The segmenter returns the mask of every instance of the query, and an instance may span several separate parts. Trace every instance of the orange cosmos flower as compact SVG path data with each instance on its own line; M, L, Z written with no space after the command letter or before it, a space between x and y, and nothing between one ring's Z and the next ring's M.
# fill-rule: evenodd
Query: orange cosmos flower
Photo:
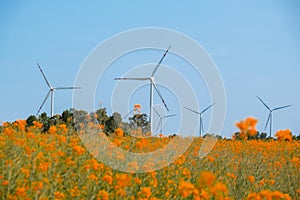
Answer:
M192 194L195 188L195 186L191 183L183 181L181 181L178 188L179 190L180 195L185 198L189 196L191 194Z
M26 196L26 190L23 186L22 188L17 187L16 190L16 195L20 197L22 197Z
M59 199L57 200L64 199L65 198L65 194L61 192L57 192L59 191L55 192L54 193L55 199Z
M110 186L112 184L113 178L109 175L104 175L104 177L102 179L103 182L107 182Z
M117 128L114 132L117 137L123 137L124 136L124 132L121 128Z
M49 130L48 131L49 134L54 134L58 131L57 130L55 126L50 126Z
M281 130L277 131L275 135L279 141L292 141L292 134L290 130L288 129L284 130Z
M142 187L140 193L139 191L138 195L146 199L149 199L152 194L151 189L150 187Z
M202 186L211 186L215 180L216 178L216 177L212 172L208 171L203 171L202 173L201 171L200 177L198 181L199 181L199 185Z
M127 174L116 174L116 178L115 176L117 183L117 185L121 187L121 188L126 187L131 185L131 177Z
M26 175L24 176L27 178L28 178L30 174L30 171L29 170L25 168L21 168L21 172Z
M108 195L107 191L103 190L100 190L98 194L98 196L100 199L101 200L108 200L109 198L109 193Z
M255 180L255 177L253 176L248 176L248 178L249 182L253 184Z
M74 148L73 146L73 152L74 152L79 155L81 155L85 153L86 149L78 145L77 144Z
M245 140L247 135L252 136L253 136L257 135L258 131L256 129L256 125L258 121L258 120L252 117L250 117L246 118L246 119L236 123L235 125L240 129L240 137L244 138Z

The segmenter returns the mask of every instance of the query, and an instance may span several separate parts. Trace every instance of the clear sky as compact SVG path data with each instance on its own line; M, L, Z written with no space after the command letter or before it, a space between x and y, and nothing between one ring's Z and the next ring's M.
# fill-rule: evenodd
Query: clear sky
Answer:
M236 129L233 123L248 116L253 116L259 119L258 129L262 130L265 124L267 116L267 111L255 96L260 96L272 107L290 104L294 107L274 113L274 130L289 128L294 132L300 133L299 121L300 107L300 21L300 4L298 0L276 1L187 1L180 3L173 1L91 1L78 3L57 1L11 1L5 0L0 2L0 25L1 29L0 46L0 87L1 91L0 102L0 121L12 121L19 118L26 118L36 112L46 94L48 89L36 65L37 61L41 64L47 77L53 85L62 86L73 85L78 70L84 59L95 46L109 37L122 31L134 28L151 27L158 27L174 29L191 37L204 47L216 64L223 78L227 96L227 112L225 124L222 135L229 137ZM59 113L72 106L72 91L58 91L55 96L55 113ZM162 51L155 54L150 54L148 58L154 62L160 58ZM175 63L175 58L170 57L165 59L165 64ZM50 112L50 101L45 104L43 111ZM108 97L97 97L97 101L103 99L105 107ZM203 109L210 101L204 102L198 106ZM207 126L209 115L205 116Z

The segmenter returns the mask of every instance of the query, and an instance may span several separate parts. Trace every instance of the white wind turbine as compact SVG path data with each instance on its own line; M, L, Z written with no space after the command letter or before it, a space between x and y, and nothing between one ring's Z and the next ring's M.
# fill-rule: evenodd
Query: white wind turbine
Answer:
M269 114L267 120L264 130L266 130L266 129L268 125L269 124L270 131L269 133L269 137L271 137L272 131L272 120L273 116L272 115L273 111L279 110L285 108L292 106L293 105L287 105L279 107L272 109L259 97L257 95L257 97L264 106L269 110ZM270 122L270 125L269 123Z
M153 106L153 86L154 88L162 101L162 102L167 110L169 111L169 110L158 88L154 80L154 76L161 63L165 57L171 47L170 45L168 49L167 49L162 57L154 69L150 77L144 77L126 78L115 78L115 80L128 80L145 81L150 81L150 116L150 120L149 118L151 129L151 133L153 133L152 128L153 111L152 113Z
M49 98L49 97L51 93L51 118L54 114L54 91L57 90L75 89L80 89L80 87L74 87L76 86L70 87L52 87L50 83L47 79L41 68L39 64L37 62L37 65L43 76L45 81L49 88L49 90L41 105L38 110L36 115L38 115L43 106L48 98Z
M210 105L200 112L196 111L186 107L184 108L199 115L200 125L199 132L199 136L201 136L203 131L204 131L203 124L202 114L205 112L215 104L216 103L214 103Z
M160 132L162 135L163 131L163 120L170 117L176 116L176 114L169 115L161 116L155 108L153 106L153 108L155 112L158 116L160 119L159 118L159 123L158 124L155 132L157 132L160 127Z

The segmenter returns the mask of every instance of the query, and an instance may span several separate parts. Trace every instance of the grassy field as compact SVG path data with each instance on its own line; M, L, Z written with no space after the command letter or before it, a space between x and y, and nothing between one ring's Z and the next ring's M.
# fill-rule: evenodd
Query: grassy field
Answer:
M1 199L154 199L271 199L300 199L300 141L260 140L219 140L213 150L205 158L200 159L198 154L203 138L195 138L187 151L169 166L156 171L144 173L126 173L114 170L93 158L82 144L78 134L70 130L63 124L50 127L47 134L41 132L42 124L36 122L30 127L26 127L26 121L20 120L13 123L4 123L0 130L0 193ZM169 143L173 139L168 137L162 137L132 140L128 137L122 137L122 133L118 132L109 139L118 146L131 151L137 152L150 151L161 147ZM134 163L133 167L140 168L139 163ZM122 159L122 155L118 155L115 159Z

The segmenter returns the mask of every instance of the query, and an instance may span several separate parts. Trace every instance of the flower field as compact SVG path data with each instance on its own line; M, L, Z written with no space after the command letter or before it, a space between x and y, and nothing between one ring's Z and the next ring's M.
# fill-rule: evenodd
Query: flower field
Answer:
M197 155L204 139L196 137L187 151L169 166L156 171L144 173L127 173L114 170L93 158L82 144L79 135L64 124L51 125L47 133L41 133L43 124L34 121L33 126L26 126L26 120L18 120L13 123L4 123L0 128L0 199L154 199L265 199L300 199L300 142L295 140L233 140L219 139L216 145L208 155L202 159ZM138 152L151 150L151 145L155 144L155 148L159 148L171 141L171 137L161 137L138 138L133 141L129 139L129 136L123 137L122 131L118 130L110 139L120 147ZM278 137L284 138L287 131L278 132ZM239 123L238 127L242 129L249 129L243 124ZM142 167L135 163L135 167Z

